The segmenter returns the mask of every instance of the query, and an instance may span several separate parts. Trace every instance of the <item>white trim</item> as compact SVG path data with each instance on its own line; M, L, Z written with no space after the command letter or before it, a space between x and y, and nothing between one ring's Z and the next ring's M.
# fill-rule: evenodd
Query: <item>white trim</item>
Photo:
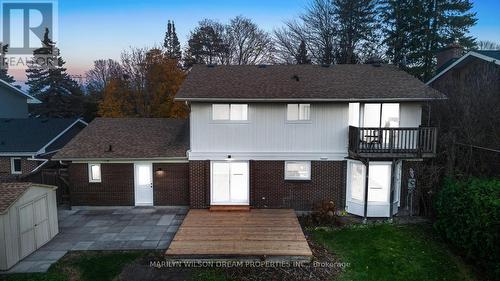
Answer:
M0 83L1 83L9 88L15 92L27 98L27 103L30 104L38 104L42 103L41 101L36 98L32 96L20 89L1 79L0 78Z
M11 157L10 160L10 170L12 175L17 175L22 174L22 158L20 157ZM20 171L16 171L15 168L14 161L16 160L20 160Z
M344 160L348 156L347 147L345 151L329 152L192 152L190 150L188 160L227 160L227 156L231 154L231 159L240 160L263 160L302 161L339 161Z
M29 158L26 160L31 161L39 161L43 163L40 164L34 169L29 173L31 173L35 172L42 167L47 163L49 162L49 159L40 159L32 157L33 158Z
M155 163L189 163L189 160L187 158L183 157L184 158L170 158L172 159L164 158L147 158L141 159L142 158L129 159L106 159L102 158L102 159L98 158L80 159L53 159L51 160L64 161L70 161L74 163L88 163L92 162L107 163L134 163L140 161L145 161Z
M89 183L101 183L102 181L102 173L101 164L99 163L87 163L88 169L88 175ZM92 176L92 169L91 171L92 166L97 166L99 167L99 171L100 177L99 179L93 179Z
M46 152L45 149L58 139L60 137L66 133L69 130L76 124L80 122L86 126L89 124L80 119L77 119L65 129L51 140L41 148L38 150L36 154L42 154Z
M500 61L496 59L489 57L473 51L471 51L466 54L453 63L445 69L441 71L441 72L437 74L427 82L426 81L426 85L429 85L438 78L443 75L448 71L453 68L457 65L459 64L467 58L471 56L473 56L484 60L490 62L500 65Z
M294 98L296 99L290 98L184 98L175 98L176 101L207 102L238 102L242 103L249 102L309 102L361 102L365 101L378 102L386 102L391 101L395 102L397 101L401 102L406 101L422 101L439 100L448 99L445 97L439 97L433 98L429 97L423 98L337 98Z
M312 177L311 162L312 161L285 161L284 166L284 180L289 181L310 181ZM291 164L289 163L303 164L303 163L307 165L308 171L308 177L306 178L297 177L291 176L293 177L287 177L287 164Z
M35 152L2 152L4 153L0 153L0 156L3 157L20 157L27 156L31 157L35 155L37 153Z
M219 160L210 162L210 205L228 205L245 206L249 206L250 204L250 166L249 161L239 161L227 160L226 158L226 161L221 161ZM230 202L214 203L212 198L213 192L213 164L215 163L246 163L247 165L247 193L247 202ZM229 179L231 176L231 167L229 167ZM229 189L231 189L231 184L229 181Z

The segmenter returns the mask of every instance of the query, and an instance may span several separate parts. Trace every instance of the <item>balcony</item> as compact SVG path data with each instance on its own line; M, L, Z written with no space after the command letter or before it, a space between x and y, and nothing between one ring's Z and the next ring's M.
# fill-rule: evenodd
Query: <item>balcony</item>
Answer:
M433 127L392 128L362 128L349 126L349 157L356 158L384 158L388 159L393 158L428 158L435 157L436 153L437 139L437 128Z

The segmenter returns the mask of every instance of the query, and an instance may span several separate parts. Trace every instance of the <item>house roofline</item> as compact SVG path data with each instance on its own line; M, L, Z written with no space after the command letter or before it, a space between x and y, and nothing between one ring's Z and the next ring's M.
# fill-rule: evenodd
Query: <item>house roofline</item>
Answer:
M38 104L42 103L40 100L32 96L20 89L1 79L0 78L0 83L1 83L9 88L15 92L24 96L28 99L27 102L29 104Z
M65 129L57 135L51 140L46 144L39 149L36 154L43 154L47 151L44 150L59 138L63 135L75 125L78 123L81 123L85 125L86 126L88 126L88 123L79 118L77 119Z
M427 82L426 81L426 85L429 85L434 81L459 64L467 58L473 56L482 59L486 61L496 63L494 64L500 65L500 61L497 59L478 53L474 51L471 51L466 54L454 62L449 66L437 74Z
M421 101L444 100L448 98L444 97L445 96L437 98L380 98L352 99L313 98L174 98L178 101L197 102L214 102L218 101L223 102L360 102L369 101L374 102L397 101L410 101L417 102Z
M77 162L84 163L90 162L109 163L129 163L134 162L147 161L157 163L188 163L188 157L163 157L141 158L94 158L70 157L64 158L52 158L52 160L59 161L69 161L79 163Z

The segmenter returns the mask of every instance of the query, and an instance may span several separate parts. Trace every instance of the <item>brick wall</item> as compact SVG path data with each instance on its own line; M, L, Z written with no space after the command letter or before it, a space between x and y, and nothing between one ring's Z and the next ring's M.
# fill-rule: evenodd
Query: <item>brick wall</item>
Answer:
M344 208L345 202L345 185L346 165L346 161L312 161L311 166L311 181L284 181L284 161L250 161L250 205L255 208L292 208L296 210L311 210L314 204L327 200L333 200L339 209ZM190 161L190 204L192 208L207 208L210 204L210 161Z
M134 206L134 165L131 163L118 164L114 163L105 163L101 164L101 170L102 178L101 183L90 183L88 179L88 168L87 164L74 164L69 166L70 187L71 205L119 206L124 205ZM189 174L188 164L165 164L153 163L153 191L154 205L158 206L167 205L189 205ZM160 167L162 172L156 172Z
M14 179L18 176L20 176L25 175L30 173L43 162L39 161L36 161L28 160L28 157L18 157L21 158L21 164L22 174L18 174L12 175L11 172L11 157L0 157L0 179Z
M167 164L165 163L155 163L153 166L154 176L153 180L154 186L154 206L183 205L189 205L189 163L183 163ZM157 170L161 168L161 172Z
M208 208L210 205L210 161L189 161L189 182L190 204L190 208Z
M78 164L73 163L69 167L70 189L71 205L78 205L114 206L127 205L134 205L134 167L132 163L120 164L101 164L102 183L89 183L88 172L88 167L86 163Z

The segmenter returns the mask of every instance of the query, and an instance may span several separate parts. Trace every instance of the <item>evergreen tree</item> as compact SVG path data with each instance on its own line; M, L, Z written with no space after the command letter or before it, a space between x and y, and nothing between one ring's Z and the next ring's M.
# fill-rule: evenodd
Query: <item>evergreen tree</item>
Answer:
M8 74L8 64L6 64L4 60L5 58L5 54L7 53L8 49L8 45L4 45L0 44L0 79L8 83L14 83L15 81L14 77Z
M167 26L167 30L165 35L164 44L164 48L165 46L167 56L172 59L176 59L180 61L182 56L180 44L175 30L175 26L174 22L169 20Z
M66 72L64 66L65 62L59 54L59 50L53 45L48 47L44 47L35 51L33 61L28 67L26 71L28 79L26 83L29 87L29 93L43 102L39 105L33 108L33 113L38 116L51 117L80 117L83 111L83 106L82 102L83 96L82 91L77 82L72 79ZM41 55L40 50L49 50L48 55Z
M466 35L471 27L476 23L475 13L471 12L472 4L471 0L384 0L381 10L384 26L383 30L387 49L386 54L393 63L403 66L412 74L425 81L431 78L435 71L435 54L438 50L455 41L466 48L471 48L475 45L474 38Z
M357 63L359 61L357 52L360 51L361 44L373 40L376 29L376 0L333 0L334 8L334 16L338 26L337 33L339 44L339 49L337 55L336 55L338 63L349 64Z
M297 64L311 64L311 60L308 55L306 47L305 42L303 39L300 44L297 52L296 61Z

